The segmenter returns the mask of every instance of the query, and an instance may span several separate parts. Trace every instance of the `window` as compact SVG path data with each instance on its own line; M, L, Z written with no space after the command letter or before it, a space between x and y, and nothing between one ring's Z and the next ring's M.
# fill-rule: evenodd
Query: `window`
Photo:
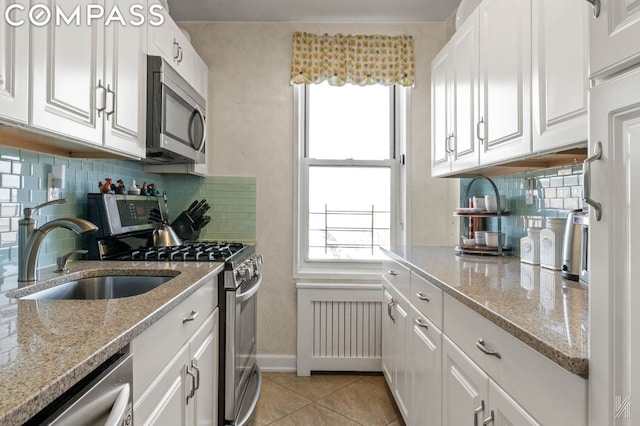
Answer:
M358 86L354 85L332 86L326 83L296 86L298 150L298 169L296 215L297 222L296 233L297 269L300 274L354 271L377 271L381 255L377 246L395 244L403 227L402 212L399 194L403 194L401 177L405 129L399 129L398 123L406 123L406 93L411 89L378 85Z

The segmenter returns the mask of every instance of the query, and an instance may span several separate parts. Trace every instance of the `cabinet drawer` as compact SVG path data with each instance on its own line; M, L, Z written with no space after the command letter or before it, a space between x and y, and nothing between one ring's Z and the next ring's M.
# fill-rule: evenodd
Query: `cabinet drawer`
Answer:
M439 329L442 329L442 322L443 314L442 310L443 302L443 294L442 290L434 285L424 278L412 272L411 281L410 302Z
M468 356L539 422L543 424L562 424L587 425L587 381L579 376L569 372L452 297L444 294L444 333ZM483 353L477 346L478 339L482 339L486 348L500 353L501 358Z
M133 352L134 372L133 397L138 397L176 353L181 346L183 346L214 310L217 304L217 278L214 278L183 301L132 341L131 347ZM198 314L194 320L182 322L191 316L192 311Z
M408 299L410 292L410 270L394 260L387 259L383 261L383 277L396 288L401 295Z

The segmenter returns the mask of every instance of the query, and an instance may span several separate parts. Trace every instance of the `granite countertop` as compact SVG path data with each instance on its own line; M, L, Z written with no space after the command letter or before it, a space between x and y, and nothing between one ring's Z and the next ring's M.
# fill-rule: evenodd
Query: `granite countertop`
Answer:
M563 279L560 272L522 263L518 257L500 257L456 256L452 247L395 246L382 248L383 252L441 288L445 292L491 321L509 333L572 373L586 377L588 373L588 291L575 282Z
M161 275L176 275L170 281L148 292L137 296L106 300L18 300L8 296L22 296L29 288L19 288L16 277L5 278L0 286L0 300L2 325L0 332L0 425L19 425L26 421L97 367L197 289L223 270L223 264L218 262L175 262L76 261L69 263L70 273L62 276L58 273L45 273L35 286L44 288L82 277L110 274Z

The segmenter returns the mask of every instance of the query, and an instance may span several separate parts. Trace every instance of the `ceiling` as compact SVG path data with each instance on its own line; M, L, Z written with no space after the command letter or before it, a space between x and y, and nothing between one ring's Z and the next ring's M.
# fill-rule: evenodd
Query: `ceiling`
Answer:
M444 21L457 7L461 0L167 0L170 14L177 21L219 21L242 22L405 22L428 21Z

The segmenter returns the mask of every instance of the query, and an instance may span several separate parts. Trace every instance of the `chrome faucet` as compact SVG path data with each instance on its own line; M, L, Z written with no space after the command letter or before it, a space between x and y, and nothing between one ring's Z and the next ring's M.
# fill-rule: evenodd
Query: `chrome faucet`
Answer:
M19 254L18 277L18 282L29 282L36 281L37 277L37 270L36 272L38 254L41 243L48 232L57 228L65 228L73 231L78 234L82 234L88 232L93 232L98 229L94 224L86 220L75 217L55 219L43 225L39 228L36 228L36 220L31 217L36 210L47 206L66 203L67 199L60 199L44 203L32 208L24 208L24 217L19 220L18 243Z

